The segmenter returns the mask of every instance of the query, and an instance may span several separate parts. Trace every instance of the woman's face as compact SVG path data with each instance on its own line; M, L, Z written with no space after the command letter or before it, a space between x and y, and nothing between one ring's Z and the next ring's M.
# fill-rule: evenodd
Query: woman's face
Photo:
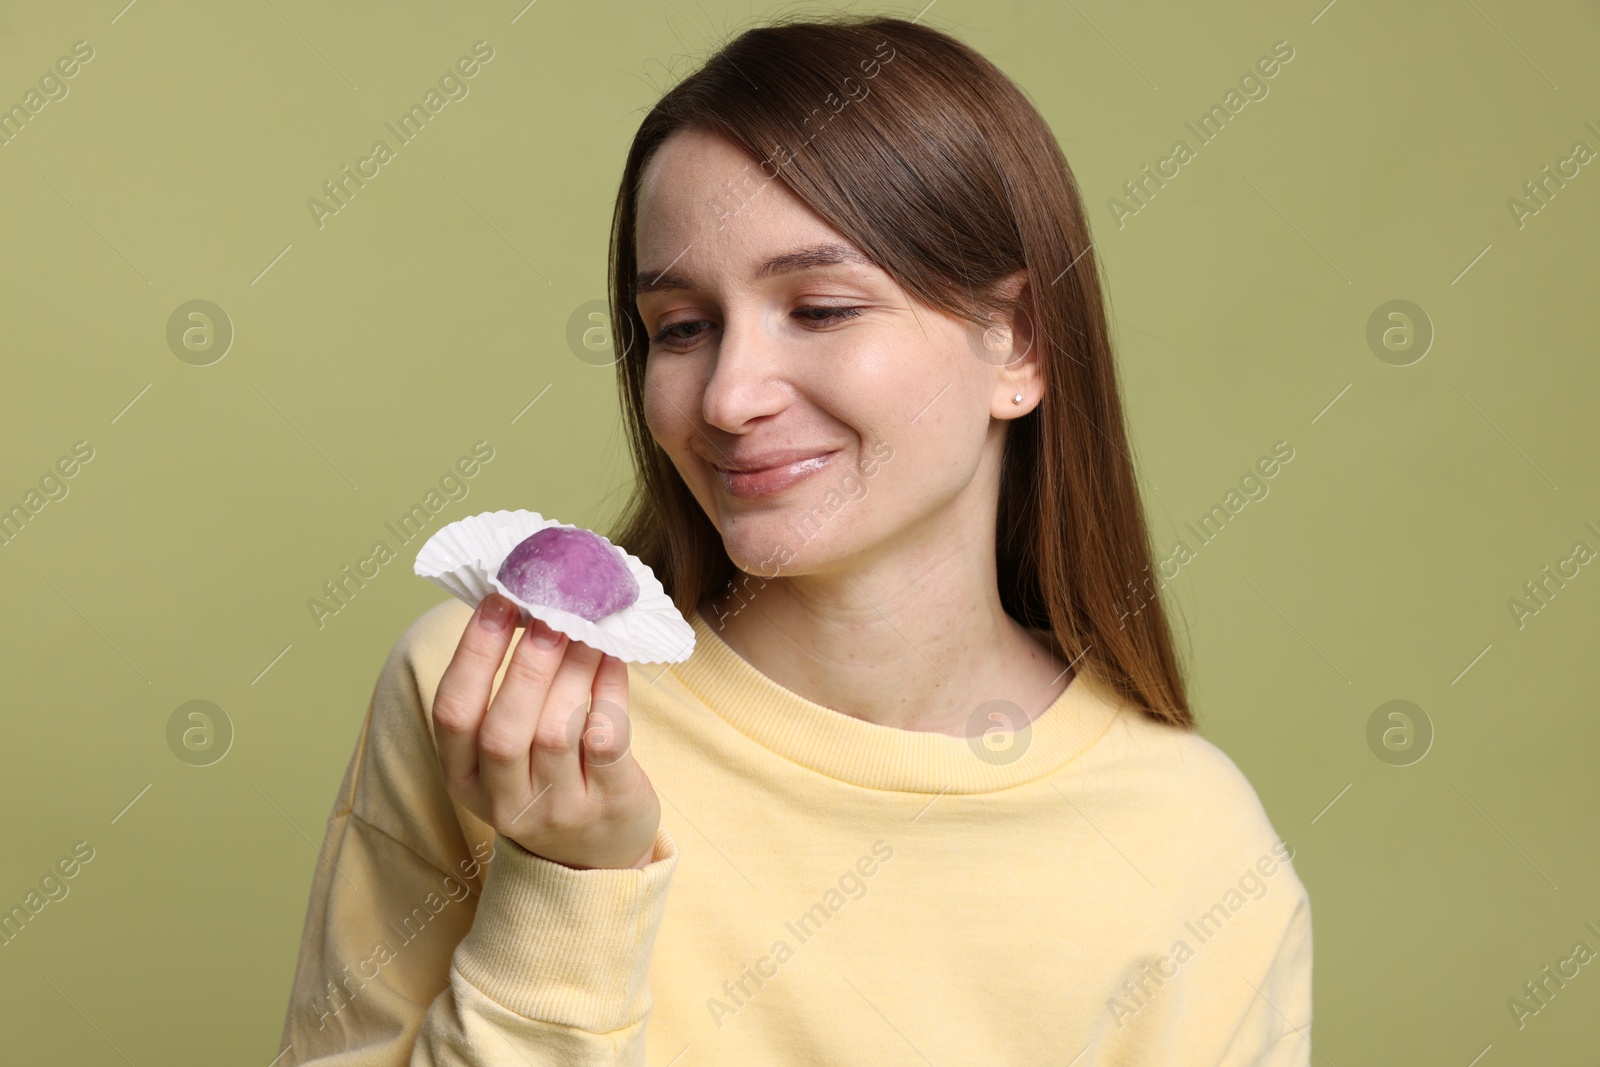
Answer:
M920 554L919 565L933 566L941 555L971 556L972 538L992 538L1004 420L1031 409L1036 392L1030 374L1003 367L1011 347L988 355L979 327L912 301L901 288L739 147L713 133L684 129L665 140L643 173L637 223L638 308L650 337L645 378L646 424L722 536L728 556L746 573L767 577L831 571L867 553L904 547ZM1010 400L1019 387L1026 395L1022 406Z

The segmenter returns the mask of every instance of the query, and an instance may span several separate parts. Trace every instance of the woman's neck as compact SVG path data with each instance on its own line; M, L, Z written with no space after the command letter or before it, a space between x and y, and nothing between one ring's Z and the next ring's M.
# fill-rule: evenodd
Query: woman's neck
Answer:
M740 657L781 686L822 706L883 726L972 737L992 725L980 708L993 700L1009 701L1028 722L1048 708L1072 680L1068 665L1002 609L993 573L957 575L971 565L943 567L919 564L917 573L896 577L888 567L837 575L805 575L741 581L734 592L711 598L699 606L704 620Z

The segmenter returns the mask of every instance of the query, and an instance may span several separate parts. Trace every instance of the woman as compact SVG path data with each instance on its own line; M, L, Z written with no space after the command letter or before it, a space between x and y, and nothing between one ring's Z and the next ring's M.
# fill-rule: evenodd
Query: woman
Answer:
M1311 940L1308 898L1248 781L1193 725L1151 569L1090 236L1072 175L1044 121L1004 74L953 38L900 19L796 21L745 32L665 97L640 126L623 173L613 232L611 293L623 410L640 476L616 540L651 566L695 630L694 654L676 666L624 664L537 624L514 627L503 599L437 605L409 627L386 663L337 801L316 876L284 1038L286 1062L338 1064L1308 1064Z

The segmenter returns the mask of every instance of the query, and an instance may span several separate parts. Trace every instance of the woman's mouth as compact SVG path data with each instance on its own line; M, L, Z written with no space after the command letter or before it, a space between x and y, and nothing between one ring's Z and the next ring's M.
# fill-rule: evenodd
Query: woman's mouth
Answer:
M823 468L838 454L838 450L778 463L757 469L734 469L717 467L718 475L730 495L741 498L756 498L777 494L797 484Z

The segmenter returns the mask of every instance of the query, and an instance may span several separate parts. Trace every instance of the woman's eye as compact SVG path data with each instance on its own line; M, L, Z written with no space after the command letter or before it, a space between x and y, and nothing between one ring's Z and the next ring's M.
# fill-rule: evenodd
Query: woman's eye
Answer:
M693 320L673 324L665 327L650 337L651 343L675 347L684 347L693 342L714 324L706 320ZM860 314L861 309L856 307L800 306L791 313L795 319L808 326L822 326L829 325Z
M665 327L650 338L651 343L656 344L667 343L680 344L694 339L699 333L692 333L686 334L677 332L688 328L706 326L710 324L703 320L676 323Z
M860 309L855 307L802 306L793 311L795 317L809 325L825 325L861 314Z

